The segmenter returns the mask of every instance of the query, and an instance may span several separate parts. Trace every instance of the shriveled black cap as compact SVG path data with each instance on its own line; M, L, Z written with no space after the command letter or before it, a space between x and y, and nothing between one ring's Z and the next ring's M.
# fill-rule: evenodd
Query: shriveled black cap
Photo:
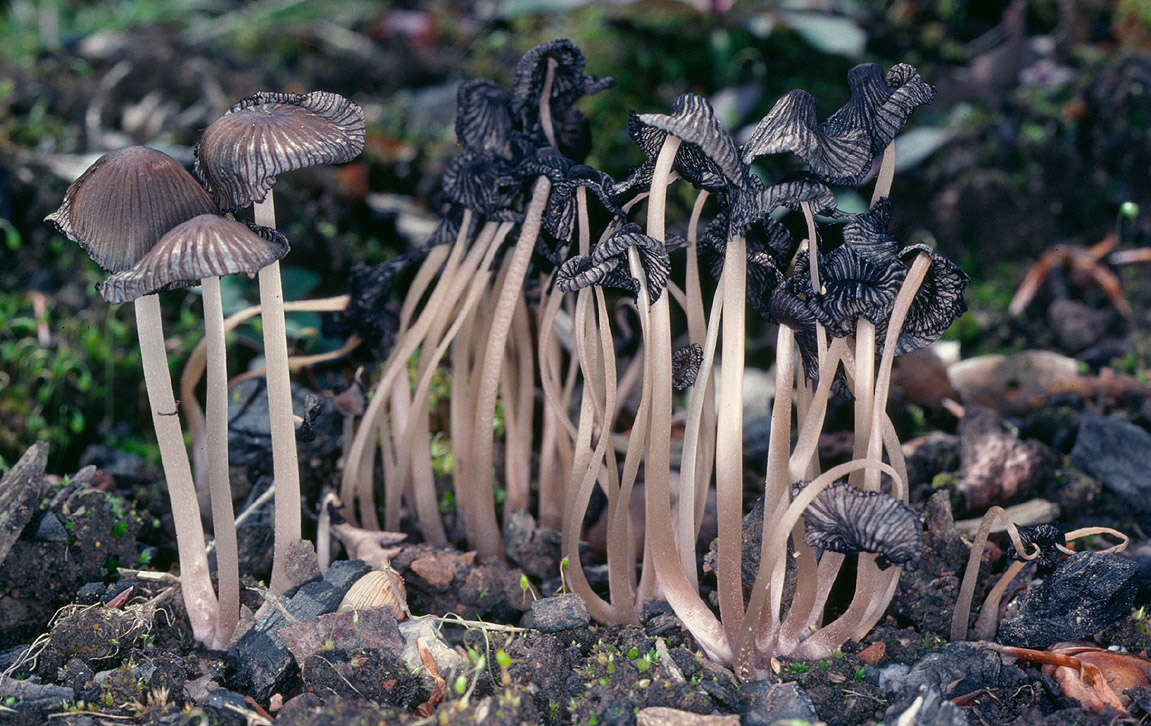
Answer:
M494 153L506 158L511 157L511 139L514 125L510 94L491 81L484 79L474 79L461 84L457 92L457 110L455 131L458 142L470 150Z
M264 199L279 174L306 167L347 162L363 151L365 139L365 120L361 107L336 93L317 91L306 94L262 92L240 101L205 130L196 148L196 171L221 209L235 210Z
M627 261L627 250L632 247L637 247L645 276L651 302L657 301L667 283L670 272L670 260L667 248L664 243L642 233L638 225L633 223L625 225L593 248L589 255L572 257L557 269L555 280L557 287L564 293L595 285L625 289L635 295L639 293L639 281L631 276Z
M285 256L289 250L288 242L282 234L270 228L244 224L215 214L203 214L172 228L132 269L112 275L99 286L101 294L109 303L121 303L160 291L193 286L206 277L243 273L252 276L260 269Z
M615 82L612 77L597 77L584 74L585 58L578 46L566 39L556 39L534 47L524 54L515 69L512 98L513 111L520 121L523 132L534 134L541 128L538 114L540 97L543 92L549 61L556 61L549 98L550 111L557 129L563 138L565 126L578 125L579 114L572 106L583 96L594 94L613 86ZM574 158L579 156L570 152L560 138L561 149Z
M925 278L913 300L897 343L896 353L901 354L917 350L930 345L940 338L950 325L967 310L963 295L969 281L968 277L953 261L924 245L912 245L901 251L900 255L904 261L910 263L914 256L923 253L928 254L932 261Z
M912 113L918 106L929 103L935 99L935 89L923 80L913 66L904 63L896 64L885 75L880 64L866 63L854 67L847 73L851 96L848 103L829 117L822 126L825 132L832 135L840 135L854 129L862 129L868 134L872 156L879 154L903 127Z
M808 171L827 183L857 187L868 173L873 157L870 140L865 129L848 129L839 134L830 134L817 123L815 99L804 90L794 90L782 96L756 127L742 150L743 161L748 164L763 156L784 153L794 154Z
M163 152L144 146L132 146L103 155L70 185L59 209L46 217L66 237L80 245L101 268L111 274L130 269L173 227L197 215L214 212L215 207L207 193L179 163Z
M670 114L629 114L629 134L645 153L646 161L633 176L633 184L644 185L649 184L656 159L668 134L682 139L673 168L696 187L720 192L745 186L748 180L747 168L741 161L735 144L705 98L693 93L679 95L673 102Z
M859 490L843 480L826 487L811 503L804 512L805 529L804 540L809 546L845 554L868 552L879 554L876 563L882 570L893 564L914 569L924 549L923 535L918 513L904 502L888 494ZM793 492L797 493L807 484L802 482L793 485Z

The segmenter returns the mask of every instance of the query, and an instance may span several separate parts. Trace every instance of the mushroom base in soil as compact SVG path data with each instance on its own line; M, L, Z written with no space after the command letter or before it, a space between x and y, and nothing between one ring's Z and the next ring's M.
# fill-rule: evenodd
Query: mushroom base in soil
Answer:
M111 275L100 287L102 295L111 303L138 300L156 299L155 291L186 287L202 280L207 348L207 437L212 456L208 475L218 566L219 602L212 601L211 621L214 632L206 642L217 648L227 647L239 618L239 592L238 549L228 468L227 369L219 275L243 273L251 276L284 256L290 247L284 237L270 228L245 225L214 214L203 214L170 229L131 269ZM176 490L170 486L182 566L182 577L211 593L198 503L178 416L174 414L157 423L157 436L164 425L161 449L163 456L179 457L178 471L187 472L187 482L182 477ZM145 358L145 368L162 364L163 370L146 377L150 391L175 405L166 360L153 354ZM158 330L159 321L158 301L147 308Z

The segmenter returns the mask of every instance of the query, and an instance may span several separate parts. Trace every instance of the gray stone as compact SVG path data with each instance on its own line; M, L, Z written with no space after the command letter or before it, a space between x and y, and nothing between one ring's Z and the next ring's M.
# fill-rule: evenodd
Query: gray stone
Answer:
M969 722L964 711L943 696L939 690L922 684L917 691L908 693L889 707L885 713L884 724L891 726L966 726Z
M13 545L36 512L42 492L42 483L47 462L48 446L45 442L38 442L28 449L19 460L0 481L0 564L4 561Z
M1139 587L1138 563L1129 558L1114 554L1081 551L1061 563L1052 574L1028 591L1016 616L1003 622L999 630L999 641L1005 644L1033 648L1045 648L1060 641L1071 641L1091 635L1129 614Z
M530 627L545 632L553 632L586 626L590 621L590 615L586 605L580 596L574 593L553 597L541 598L532 602L530 611L525 615L522 623L524 627Z
M297 663L301 665L311 656L326 650L352 651L386 649L397 654L402 650L404 643L399 632L396 621L389 608L383 607L364 610L352 610L328 613L285 626L277 632L276 638L287 646Z
M561 540L560 533L550 528L538 526L531 514L525 511L512 512L505 526L503 538L505 551L508 558L528 575L541 579L546 579L558 572L561 558Z
M10 708L19 712L58 710L67 702L74 700L74 692L72 688L58 686L51 684L41 684L35 676L26 680L7 678L0 679L0 702L4 702ZM7 699L14 699L10 704Z
M101 445L94 444L86 447L81 456L80 463L81 469L93 466L110 474L121 488L132 488L139 485L148 485L156 482L163 478L163 472L150 464L140 455Z
M1066 299L1053 301L1047 312L1048 323L1058 342L1068 353L1076 353L1094 345L1105 335L1113 317L1110 310L1097 310L1077 301Z
M780 722L797 721L815 723L820 721L810 697L794 682L782 683L771 680L764 680L745 684L741 691L747 705L742 722L746 726L771 726Z
M65 542L69 541L69 534L54 512L49 511L44 513L37 523L34 535L35 540L41 542Z
M1105 489L1112 491L1124 499L1127 504L1141 511L1151 511L1151 433L1131 423L1110 417L1083 416L1075 445L1071 453L1071 461L1074 466L1102 481Z
M275 637L277 632L289 623L280 608L274 606L267 609L257 621L228 652L226 657L229 673L229 685L241 692L251 695L259 701L265 701L279 684L289 673L294 661L286 645ZM280 603L295 623L335 610L352 584L371 569L361 560L341 560L332 564L322 578L304 584L289 596L282 598Z

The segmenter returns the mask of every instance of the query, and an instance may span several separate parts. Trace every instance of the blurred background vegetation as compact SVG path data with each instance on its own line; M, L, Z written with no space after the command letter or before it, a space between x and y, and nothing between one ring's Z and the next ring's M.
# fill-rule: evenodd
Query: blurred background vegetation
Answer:
M1019 320L1008 320L1005 307L1026 266L1053 243L1093 245L1115 228L1118 206L1131 199L1146 211L1122 228L1121 248L1146 244L1151 236L1151 60L1151 4L1147 0L975 2L971 0L790 0L786 2L526 0L416 3L194 0L9 0L0 19L0 469L37 439L52 443L54 471L73 471L86 445L99 442L152 456L130 306L107 306L93 291L100 274L80 249L54 234L42 218L57 207L70 180L105 151L140 142L156 146L189 165L198 133L233 102L258 90L336 90L363 105L368 117L368 150L352 165L295 174L277 185L280 224L295 248L285 265L288 299L343 293L351 263L380 261L419 244L435 222L440 174L455 151L453 130L455 87L469 77L489 77L509 87L515 61L532 44L566 36L583 48L590 73L615 76L617 87L582 103L593 130L592 164L619 178L641 158L626 136L626 110L658 111L689 89L709 97L733 131L748 128L792 87L809 89L825 116L846 99L845 73L859 61L910 62L940 90L937 103L918 113L899 144L901 167L893 192L896 232L909 241L929 241L958 259L972 277L971 312L950 332L967 354L1055 344L1046 330L1042 298ZM1141 336L1151 295L1137 267L1121 271L1137 319L1115 322L1124 342L1085 359L1142 374L1151 346ZM198 290L165 295L173 374L201 335ZM303 314L290 318L296 351L319 352L341 344L323 336L320 316ZM249 324L233 340L235 372L258 363L259 329ZM306 383L323 388L352 375L356 361L306 375ZM254 302L253 285L227 279L226 313ZM1089 305L1106 308L1106 297L1088 287L1073 293ZM840 204L857 212L865 202L849 191Z

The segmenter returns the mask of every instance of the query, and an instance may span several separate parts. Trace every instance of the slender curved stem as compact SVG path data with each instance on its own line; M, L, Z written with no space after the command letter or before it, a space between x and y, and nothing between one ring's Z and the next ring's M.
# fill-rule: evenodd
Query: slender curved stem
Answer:
M271 435L274 479L276 483L274 506L274 549L272 575L269 589L274 594L281 594L293 585L289 580L285 569L289 548L302 536L302 523L298 459L293 412L280 267L277 260L258 272L261 306L261 313L267 371L267 395ZM254 205L255 223L262 226L275 228L275 212L273 194L270 190L265 200Z
M213 648L222 647L215 637L219 605L211 583L199 508L187 453L184 443L167 361L158 295L153 294L137 298L134 302L143 371L172 510L181 570L180 582L185 606L195 639Z
M550 180L541 176L536 180L521 228L520 236L511 254L506 278L494 306L492 329L489 334L478 380L472 432L474 445L471 451L470 481L467 487L471 491L472 516L464 519L469 541L475 547L481 560L493 561L501 557L502 545L493 501L493 426L496 400L504 350L518 297L522 294L522 285L534 246L540 231L543 212L551 189Z
M202 290L207 348L207 386L206 391L207 447L211 454L208 475L210 488L214 538L216 543L219 598L219 615L216 638L220 643L228 643L239 619L240 592L238 568L238 545L229 475L227 366L219 276L202 279Z
M201 509L209 509L207 480L208 460L206 443L204 414L196 398L196 389L205 370L207 357L207 341L205 337L199 341L187 359L181 374L179 387L181 404L185 415L192 450L191 457ZM349 299L348 294L321 299L284 302L284 312L306 311L321 312L333 312L345 310ZM248 307L226 318L223 323L223 330L225 335L244 322L260 314L260 305Z
M742 571L742 519L743 459L742 452L743 374L745 349L746 241L740 236L727 239L721 289L723 299L721 365L718 384L718 410L723 413L717 419L715 464L718 538L717 583L721 618L730 641L735 642L744 614Z

